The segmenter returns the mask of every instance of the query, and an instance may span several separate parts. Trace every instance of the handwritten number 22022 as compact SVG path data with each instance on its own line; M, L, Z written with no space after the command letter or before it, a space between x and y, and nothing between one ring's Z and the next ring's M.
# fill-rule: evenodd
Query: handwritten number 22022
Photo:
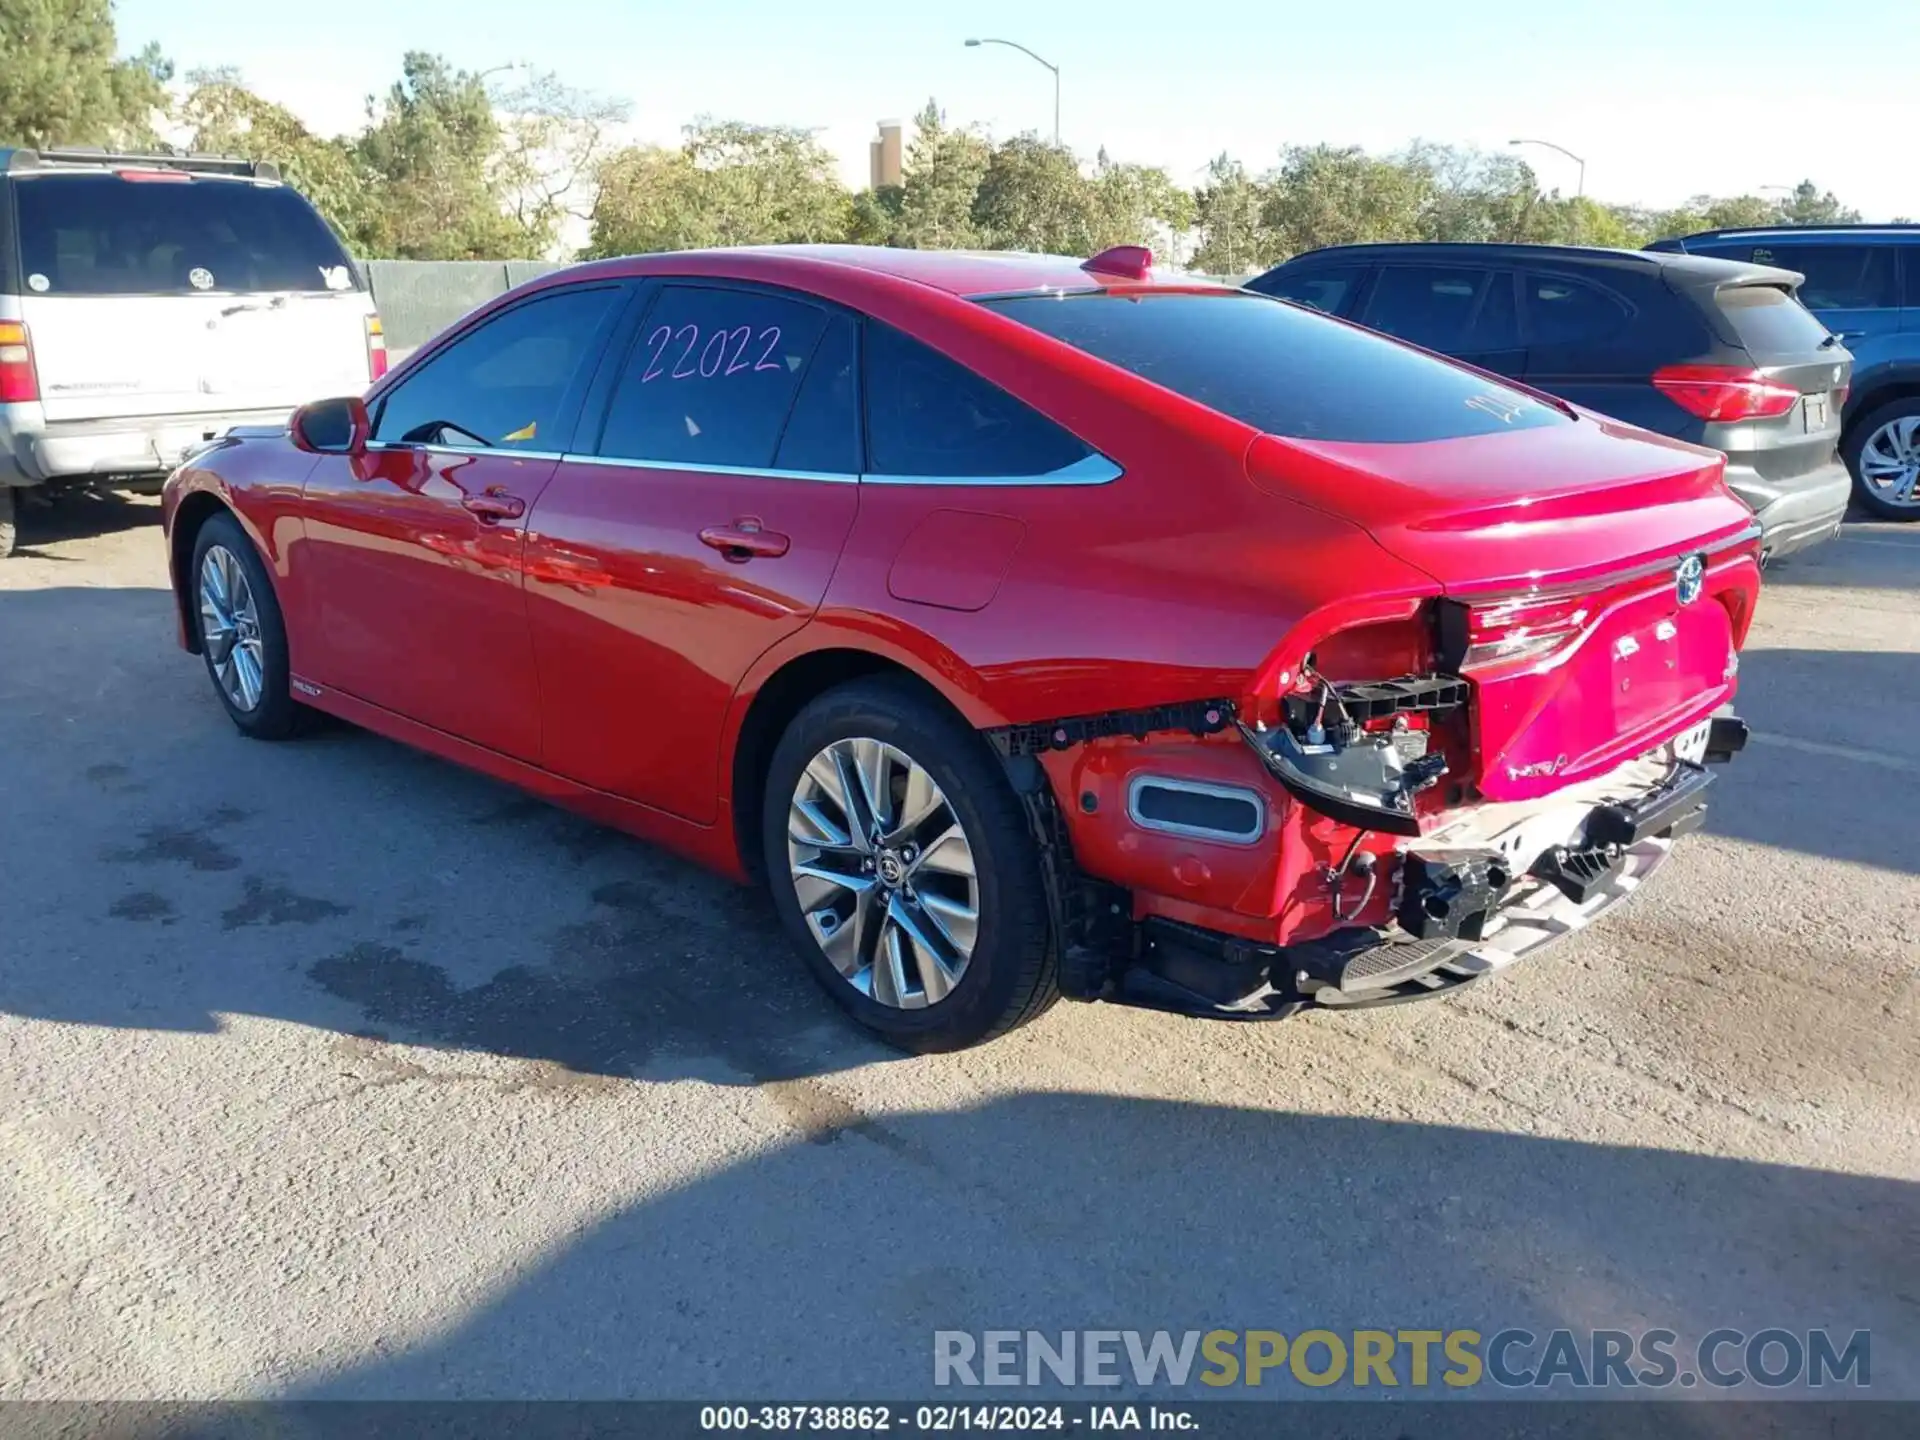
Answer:
M642 384L664 375L671 379L729 376L745 371L786 370L785 364L770 358L782 335L779 326L763 327L757 334L761 343L757 360L748 358L748 351L755 338L753 327L745 325L713 331L703 347L700 343L701 327L690 323L676 328L659 325L646 339L653 351L642 377ZM667 353L679 342L679 348L670 370L666 369Z

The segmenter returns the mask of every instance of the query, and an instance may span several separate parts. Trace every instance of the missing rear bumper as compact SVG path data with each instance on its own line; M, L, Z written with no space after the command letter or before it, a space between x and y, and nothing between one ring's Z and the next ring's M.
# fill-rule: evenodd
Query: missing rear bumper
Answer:
M1104 978L1089 997L1201 1017L1236 1020L1280 1019L1306 1008L1361 1009L1443 996L1494 973L1579 930L1627 899L1666 861L1678 839L1703 824L1712 775L1703 765L1670 758L1664 769L1642 769L1634 787L1617 786L1563 820L1533 810L1503 830L1407 848L1397 869L1396 923L1380 927L1348 927L1319 939L1285 947L1266 945L1158 917L1111 927L1104 961L1080 952L1079 975ZM1745 726L1711 733L1707 749L1738 750Z

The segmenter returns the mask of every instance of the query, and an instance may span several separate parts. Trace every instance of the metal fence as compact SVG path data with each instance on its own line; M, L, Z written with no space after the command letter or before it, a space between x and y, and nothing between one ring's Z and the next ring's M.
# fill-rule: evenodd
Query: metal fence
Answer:
M370 260L364 264L391 355L398 357L418 347L477 306L534 277L562 267L556 263L533 261L451 261L445 262Z
M564 267L558 263L534 261L429 261L373 260L364 263L383 324L389 351L396 361L479 305L532 278ZM1240 284L1247 276L1204 276L1229 284Z

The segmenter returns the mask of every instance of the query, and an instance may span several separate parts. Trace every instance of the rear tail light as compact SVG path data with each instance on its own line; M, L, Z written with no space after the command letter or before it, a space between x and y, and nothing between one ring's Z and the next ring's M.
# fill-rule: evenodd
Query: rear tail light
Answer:
M39 399L38 384L29 335L25 324L0 320L0 403L32 402Z
M1801 397L1798 388L1744 367L1682 364L1663 367L1652 375L1652 384L1695 417L1708 421L1723 422L1777 417L1788 413Z
M378 315L369 315L365 322L369 377L371 382L380 380L388 371L389 363L382 322Z
M1578 638L1590 618L1590 600L1583 595L1563 596L1523 596L1467 606L1444 608L1442 619L1444 662L1464 674L1544 660Z

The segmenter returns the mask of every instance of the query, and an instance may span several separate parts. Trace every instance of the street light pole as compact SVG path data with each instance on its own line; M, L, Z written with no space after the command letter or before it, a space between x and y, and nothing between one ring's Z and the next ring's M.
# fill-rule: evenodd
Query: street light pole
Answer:
M1584 173L1585 163L1584 159L1554 142L1538 139L1528 139L1523 138L1509 140L1510 146L1536 145L1551 149L1574 161L1578 167L1577 198L1584 198Z
M969 38L964 42L967 47L978 47L984 45L1003 45L1020 51L1036 61L1052 73L1054 85L1054 113L1053 142L1056 149L1060 147L1060 71L1058 66L1048 61L1027 47L1011 40L992 38Z

